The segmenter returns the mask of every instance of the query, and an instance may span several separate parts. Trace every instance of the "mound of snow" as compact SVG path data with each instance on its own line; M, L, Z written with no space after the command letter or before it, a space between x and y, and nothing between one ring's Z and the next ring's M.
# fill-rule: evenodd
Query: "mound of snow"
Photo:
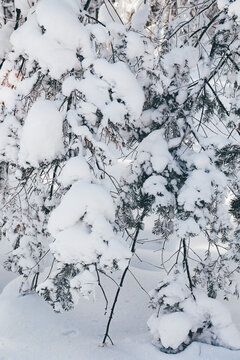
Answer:
M23 128L22 135L20 141L19 163L24 166L27 162L33 166L39 166L40 163L46 161L51 161L63 152L62 116L52 101L44 100L39 100L34 103L27 116Z
M82 156L78 156L76 157L70 158L65 165L61 173L58 178L58 181L65 187L66 187L73 184L72 183L78 180L82 180L91 181L92 177L89 166L86 161Z

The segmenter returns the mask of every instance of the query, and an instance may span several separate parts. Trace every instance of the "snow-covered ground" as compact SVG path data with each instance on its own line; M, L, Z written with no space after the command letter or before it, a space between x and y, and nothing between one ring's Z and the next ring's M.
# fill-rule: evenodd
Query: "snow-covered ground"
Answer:
M128 273L125 286L122 290L111 327L111 336L114 342L114 346L109 345L104 347L100 347L106 324L108 318L104 314L105 301L99 289L94 300L81 299L75 310L62 314L55 314L48 304L44 302L42 298L34 294L21 297L18 292L18 279L11 280L12 276L1 269L0 278L0 284L2 291L0 298L0 360L93 360L97 359L112 360L144 360L148 359L155 360L195 360L199 359L206 360L240 360L240 351L234 351L199 343L193 343L182 353L175 355L168 355L161 352L151 344L152 339L147 329L146 323L152 312L148 307L148 296L140 287L132 275ZM146 263L135 260L131 270L137 279L141 279L142 286L148 291L159 281L159 271L155 271L153 267ZM140 252L142 258L149 262L157 263L159 254L143 248ZM235 301L231 305L234 321L240 325L239 302ZM102 278L103 282L107 285L109 300L113 297L115 284L110 280ZM1 254L7 251L6 246L1 245ZM154 259L149 255L154 253Z

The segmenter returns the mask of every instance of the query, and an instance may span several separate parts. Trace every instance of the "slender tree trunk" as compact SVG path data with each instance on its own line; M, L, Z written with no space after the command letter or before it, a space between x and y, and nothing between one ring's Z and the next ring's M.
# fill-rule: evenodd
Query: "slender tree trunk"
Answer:
M110 313L106 328L105 334L103 339L102 344L105 345L106 343L107 338L109 338L112 344L114 344L113 343L109 335L109 333L111 322L113 318L115 308L119 297L120 291L124 283L125 278L130 266L132 258L135 252L136 243L138 238L139 232L140 231L142 222L145 216L145 212L143 211L142 215L139 222L138 223L134 238L132 243L131 250L132 255L128 262L128 263L123 273L119 284L115 295Z

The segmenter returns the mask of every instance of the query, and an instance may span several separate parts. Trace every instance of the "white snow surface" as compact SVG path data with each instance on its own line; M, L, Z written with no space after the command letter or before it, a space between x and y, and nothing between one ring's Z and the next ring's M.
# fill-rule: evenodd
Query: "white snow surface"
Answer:
M96 215L100 215L101 219L103 217L110 221L114 221L115 215L115 211L112 199L106 190L102 186L95 184L93 184L79 180L73 184L69 191L63 196L61 203L57 208L52 211L49 222L48 227L50 232L54 237L58 232L75 225L78 223L79 219L83 217L86 211L90 209L91 214L88 216L91 217L91 221L97 220Z
M160 353L157 347L152 346L146 323L152 312L148 307L149 299L129 272L119 299L110 332L116 346L100 347L107 320L104 314L105 301L100 289L95 293L95 302L82 299L73 311L58 315L36 294L21 296L18 292L20 278L10 281L10 277L0 268L0 288L8 283L0 295L0 360L104 360L198 360L240 360L240 352L193 342L183 353L175 355ZM84 94L87 102L82 105L82 115L94 117L97 107L101 108L106 123L110 118L113 123L122 123L127 110L136 120L141 114L144 101L144 93L134 76L123 62L111 64L104 60L97 60L93 58L90 40L90 27L84 27L78 20L81 0L39 0L34 11L29 15L28 0L16 0L16 5L28 19L10 38L12 30L9 24L0 29L0 59L13 46L17 54L23 54L38 62L43 72L48 71L53 78L58 79L66 72L81 67L75 53L80 49L85 59L82 66L92 64L96 75L89 74L81 82L68 77L63 83L63 94L68 96L76 89ZM63 187L71 187L64 196L60 205L52 212L48 228L56 240L49 246L57 260L76 264L96 262L98 256L103 254L103 265L110 264L113 259L126 259L129 253L114 236L111 224L114 220L115 211L111 196L97 184L93 184L90 168L80 155L66 162L58 179ZM20 141L19 164L26 167L27 162L36 167L43 161L50 161L63 152L62 127L62 116L53 101L40 100L33 105L26 118ZM189 302L184 312L165 315L158 319L151 317L164 346L175 348L186 338L198 311L208 311L223 343L235 347L239 346L239 336L230 316L219 303L199 296L198 307ZM138 164L151 163L152 170L159 174L173 161L162 131L158 130L149 135L140 145L138 151ZM179 199L188 211L193 209L193 201L211 201L211 195L202 184L213 180L216 173L208 175L204 170L211 166L198 156L196 160L197 168L202 161L204 169L193 172L188 184L192 186L191 194L184 187ZM148 264L155 260L159 261L159 253L142 249L141 255L148 263L134 261L131 270L148 292L159 281L160 273ZM164 64L170 75L172 65L195 67L199 56L193 47L173 50L164 59ZM27 79L17 85L16 89L1 89L0 100L5 102L10 110L18 94L28 95L36 79ZM153 175L144 184L144 192L154 194L161 193L166 205L171 202L171 194L166 190L164 177ZM87 270L75 277L71 282L73 289L82 284L81 293L86 299L96 286L98 281L91 272ZM127 53L130 58L140 56L144 49L143 43L137 33L129 32L127 38ZM138 0L128 2L136 4L131 26L140 31L148 17L148 6L139 7ZM14 152L8 132L0 126L1 151ZM116 290L115 285L110 279L100 278L111 303ZM105 4L100 11L103 21L120 21L113 9L108 13ZM240 0L229 5L229 16L237 15L240 19ZM197 234L199 230L193 220L180 225L185 233L189 228ZM234 320L240 323L238 303L234 313ZM113 101L109 102L108 87L113 89ZM218 0L219 9L224 8L228 1ZM179 104L185 100L185 92L178 96ZM173 288L169 288L169 298L178 292ZM0 255L8 250L0 243ZM9 117L7 121L14 125L14 119ZM102 42L106 41L106 37L102 31ZM121 272L114 277L119 281ZM125 105L117 101L120 96ZM117 29L117 24L107 26ZM224 180L218 179L219 187ZM101 240L108 240L108 246ZM120 269L127 264L123 261ZM83 126L78 132L85 131Z
M148 4L143 4L142 2L141 6L142 5L140 9L136 9L138 10L133 14L131 22L133 28L138 31L143 31L144 28L146 24L149 14L150 13Z
M144 102L145 99L143 91L137 80L131 72L123 62L117 62L112 64L103 59L97 59L93 64L96 75L92 75L90 72L86 72L85 78L81 80L77 80L73 77L69 77L64 80L62 87L62 91L65 96L69 96L73 90L77 90L84 95L89 106L90 104L95 106L95 113L96 111L96 107L99 108L107 120L108 118L114 123L119 122L121 123L126 112L125 107L121 104L117 102L118 97L125 102L127 110L133 117L137 119L141 115ZM114 102L110 102L108 89L112 88ZM94 112L94 107L91 111Z
M239 0L235 0L234 2L227 0L217 0L218 8L221 10L223 10L225 7L228 11L228 13L230 17L237 16L237 20L239 23L240 19L240 2Z
M240 333L235 324L234 324L229 311L226 306L218 300L210 298L200 290L195 290L194 293L197 301L193 301L192 297L185 298L184 289L179 288L179 283L173 283L166 288L160 291L165 294L165 302L171 306L179 300L182 311L167 313L153 314L150 318L148 322L149 327L153 336L156 341L160 340L162 344L165 348L171 347L173 349L177 349L183 342L188 343L188 337L189 331L195 332L201 327L204 320L210 320L212 325L211 331L217 343L228 348L240 350ZM174 294L180 294L183 296L177 296Z
M84 283L84 296L79 301L74 310L60 314L54 313L52 309L42 298L35 294L24 296L19 295L18 290L21 279L16 279L10 282L14 275L7 272L0 265L0 291L4 289L0 297L0 360L77 360L81 359L94 360L195 360L239 360L240 352L195 342L191 343L182 353L171 355L160 352L158 348L152 345L152 337L147 328L147 321L154 311L148 307L149 297L141 289L131 274L127 273L126 282L122 289L111 326L110 334L115 346L101 346L108 315L104 315L105 301L102 293L98 287L95 296L87 300L88 294L96 284L93 274L89 272L85 272L72 281ZM136 256L132 262L131 270L147 292L154 288L162 276L159 270L150 265L151 263L159 265L161 261L159 254L146 246L136 251L143 261L141 263ZM116 289L115 284L109 279L100 275L102 284L106 288L109 302L108 314ZM234 322L240 327L239 299L229 304ZM2 257L6 256L9 249L6 242L0 241L0 260L2 264ZM216 324L221 316L221 308L214 308L213 304L211 311L216 314L215 318ZM173 288L168 289L169 298L182 292ZM150 222L141 236L145 237L151 226ZM117 272L114 276L115 280L119 281L121 273ZM178 326L186 331L187 323ZM229 319L220 319L228 323ZM201 304L208 307L210 304Z
M77 59L75 55L71 50L63 48L60 44L50 38L50 39L45 36L42 33L37 21L36 14L31 14L33 15L29 15L28 20L16 31L12 34L11 38L11 42L16 52L20 54L28 54L31 60L36 60L40 65L43 72L49 70L50 74L53 78L59 79L61 75L65 72L78 67L78 63Z
M229 4L229 0L217 0L217 4L219 9L221 10L228 6Z
M101 259L99 261L100 267L111 267L114 259L118 260L120 269L124 269L126 265L126 261L124 261L124 257L129 257L128 251L124 249L114 236L110 224L103 222L101 223L107 231L103 232L103 228L96 228L96 223L91 232L90 233L87 226L82 224L78 224L58 233L55 237L56 239L54 243L50 244L50 248L56 259L65 263L74 264L90 264L98 262L98 256L101 255ZM110 240L107 246L102 240Z
M119 267L123 269L127 265L127 260L130 256L128 249L122 244L121 240L114 234L112 224L115 218L115 210L112 198L106 190L100 185L86 182L87 181L79 180L72 185L70 189L63 198L60 204L51 214L49 221L48 228L50 232L56 239L54 243L50 244L51 251L53 252L56 259L65 263L82 264L88 264L99 263L101 267L107 266L111 268L113 261L117 259Z
M62 115L58 110L54 102L47 100L38 100L33 105L29 111L24 124L20 141L19 163L24 166L27 162L34 166L39 166L40 162L51 161L63 152Z
M28 13L28 12L30 9L30 4L29 0L15 0L15 7L16 9L20 9L21 11L21 15L25 17L27 17Z
M151 329L153 336L160 337L162 344L165 348L171 347L173 349L177 349L180 344L185 341L192 326L192 321L185 313L181 312L175 312L162 315L160 318L155 317L154 315L149 319L148 324Z
M20 127L19 123L15 117L11 115L7 115L4 122L0 124L0 156L2 160L6 158L17 162L18 151L16 146L16 142L14 138L11 135L12 132L18 132Z
M169 163L173 162L172 157L168 149L168 145L166 141L163 136L163 130L155 130L148 135L140 144L138 148L137 162L142 165L146 160L150 160L152 167L155 172L160 173L164 170Z
M61 173L58 177L58 181L65 187L66 187L73 184L72 183L78 180L82 180L91 181L92 177L89 166L84 158L80 154L79 156L73 157L68 160L63 168L62 172Z
M179 71L183 71L184 67L187 66L191 69L195 67L197 64L199 59L199 55L197 49L191 46L186 46L183 48L175 48L165 55L164 55L163 59L163 63L165 68L168 72L169 78L173 77L175 71L174 66L175 65L179 65Z
M77 0L72 1L66 0L41 0L38 4L36 8L36 14L39 25L44 27L46 30L47 38L52 39L60 44L65 48L76 52L76 49L81 47L83 51L83 56L87 56L92 54L91 51L90 41L88 41L89 37L84 26L80 22L78 18L79 10L81 6L81 2ZM55 11L57 7L58 11Z
M84 57L93 57L90 40L90 35L85 26L78 21L78 16L81 5L79 0L42 0L37 3L35 11L28 15L28 20L13 33L10 40L17 54L27 54L29 58L38 62L41 67L43 72L49 70L50 75L55 79L59 79L62 74L73 69L79 69L79 62L76 55L77 49L81 49L81 52ZM57 6L58 11L55 10Z
M0 28L0 45L1 43L0 50L0 60L3 59L6 53L11 50L10 37L13 31L13 29L12 24L8 22L8 23L2 26L2 28Z
M143 39L137 33L133 32L128 32L127 35L127 56L131 59L135 57L140 56L144 53L144 48Z
M74 303L77 304L79 300L79 290L77 289L81 289L81 295L86 298L89 299L89 295L91 294L95 295L95 289L97 285L97 279L90 271L86 270L84 272L77 275L72 279L70 280L71 292L74 299Z
M120 94L133 116L137 118L141 115L143 105L145 100L144 93L142 89L134 76L123 62L118 62L113 64L109 64L106 60L102 59L98 59L94 64L94 68L97 74L105 79L116 88L116 92Z
M109 0L105 0L99 10L99 14L98 18L101 22L105 23L112 22L120 23L121 25L121 19L115 9L112 5Z
M100 347L107 319L104 315L104 301L101 291L97 291L95 301L91 300L80 299L79 303L74 310L61 314L57 314L37 295L20 296L17 289L19 285L19 279L12 281L4 290L0 297L0 316L1 320L0 335L0 360L77 360L81 359L94 360L181 360L240 360L240 351L233 351L223 348L194 342L181 353L174 355L164 354L156 347L151 344L151 337L147 330L146 323L152 311L147 307L148 298L138 286L132 276L128 275L127 286L123 288L115 313L111 329L111 336L114 342L114 346L109 345L104 347ZM154 286L159 278L159 274L153 271L131 268L136 277L141 277L143 286L148 290ZM107 284L109 301L115 289L110 280ZM239 320L239 314L237 305L234 313Z
M234 15L238 17L238 21L240 21L240 1L238 0L237 0L234 2L229 4L228 10L228 14L231 16L235 16Z

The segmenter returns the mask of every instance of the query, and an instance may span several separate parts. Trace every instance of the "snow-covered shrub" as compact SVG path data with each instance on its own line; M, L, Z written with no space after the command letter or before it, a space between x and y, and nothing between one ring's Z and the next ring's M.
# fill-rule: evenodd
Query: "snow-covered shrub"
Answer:
M156 311L147 322L154 339L154 344L163 351L169 353L176 353L183 350L193 341L199 341L222 346L232 349L239 349L240 335L236 327L233 323L229 311L220 301L208 297L203 291L196 289L191 292L186 283L183 272L179 269L171 276L159 284L157 288L150 293L151 299L151 305Z
M129 253L121 243L121 239L117 237L113 230L113 226L115 218L115 211L112 198L107 191L97 184L87 182L83 180L78 180L71 187L64 196L59 206L52 211L48 225L48 230L55 239L54 243L50 244L50 248L56 262L48 279L38 286L37 290L58 312L62 305L63 310L69 310L77 300L73 293L83 290L83 295L85 295L85 288L89 281L89 275L93 279L89 282L97 285L97 278L92 275L97 271L112 270L118 268L123 270L126 266ZM70 292L66 298L66 291ZM62 279L64 279L65 284L62 284Z
M142 59L149 44L149 40L143 41L142 36L121 26L102 26L91 17L101 2L92 2L84 5L79 1L48 1L42 0L27 6L25 1L18 3L21 16L9 41L12 51L3 62L0 75L1 81L0 99L1 103L1 159L7 168L6 174L3 166L4 190L2 194L2 232L12 243L13 251L5 262L5 268L23 275L23 291L36 290L58 310L71 308L77 301L76 293L86 293L84 281L95 273L122 269L131 255L126 245L122 242L115 216L114 198L106 178L112 176L105 171L116 163L119 155L131 137L130 130L141 114L144 102L144 93L134 73L127 64L139 61L138 71L145 71ZM139 43L139 49L130 52L132 37ZM45 280L45 267L50 265L50 272ZM115 51L119 51L119 59L115 58ZM69 222L63 223L69 213ZM152 56L148 50L147 58Z

